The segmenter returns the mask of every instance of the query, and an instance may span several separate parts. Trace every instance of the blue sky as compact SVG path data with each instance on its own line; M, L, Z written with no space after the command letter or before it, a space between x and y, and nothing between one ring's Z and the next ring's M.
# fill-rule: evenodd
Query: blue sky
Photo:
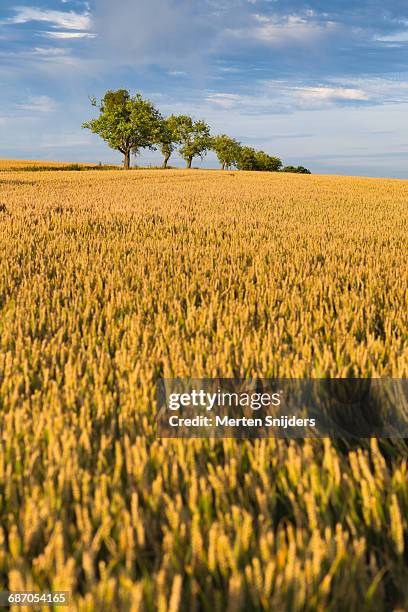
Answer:
M321 0L125 0L63 0L16 1L2 0L0 13L0 156L4 158L45 159L118 163L122 157L79 125L94 114L87 96L101 97L106 90L123 87L140 92L155 102L164 114L184 112L207 120L215 132L226 132L248 144L282 157L285 163L302 163L315 172L408 178L408 2L400 0L333 0L329 2ZM138 163L156 163L161 156L148 151ZM216 164L210 154L202 164L208 168Z

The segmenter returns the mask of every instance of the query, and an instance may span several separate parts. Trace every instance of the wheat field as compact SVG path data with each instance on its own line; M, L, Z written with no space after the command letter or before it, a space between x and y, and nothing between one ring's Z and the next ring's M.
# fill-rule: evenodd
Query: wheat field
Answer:
M94 164L78 163L54 162L39 160L12 160L0 159L0 172L21 171L25 171L31 169L37 169L52 170L65 169L74 166L78 168L94 168Z
M155 426L155 384L160 377L408 377L408 181L221 171L163 171L11 172L3 160L0 177L0 528L0 590L72 590L70 609L82 611L307 611L408 610L407 524L408 516L407 446L404 441L367 440L348 448L335 440L157 440Z

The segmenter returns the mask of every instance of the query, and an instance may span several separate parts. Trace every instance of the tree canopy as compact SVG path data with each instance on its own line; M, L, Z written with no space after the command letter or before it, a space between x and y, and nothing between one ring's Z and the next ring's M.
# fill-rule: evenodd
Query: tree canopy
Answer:
M249 147L241 147L238 158L237 166L239 170L264 171L276 172L280 170L282 166L280 158L271 156L263 151L257 151L253 148Z
M180 143L180 132L179 128L183 120L183 116L180 117L175 115L172 115L162 120L158 143L161 151L164 157L162 168L167 168L168 162L172 154Z
M215 152L221 165L222 169L236 167L240 156L241 147L241 143L237 140L230 137L225 134L221 134L212 138L212 148Z
M237 162L237 168L240 170L258 170L257 152L254 148L246 146L240 148L240 150Z
M291 166L286 166L282 168L282 172L296 173L305 174L311 174L310 170L302 166L296 166L289 165Z
M257 151L256 154L257 169L261 171L266 171L275 172L279 171L282 167L282 163L281 159L277 157L271 156L263 151Z
M202 120L194 121L189 115L183 115L178 117L177 126L177 131L180 144L179 153L186 162L188 168L191 168L193 159L198 156L203 157L211 147L211 138L209 126Z
M99 105L94 97L91 101L92 105L99 108L99 117L84 123L82 127L90 130L105 140L112 149L119 150L124 156L124 166L127 170L130 165L130 157L131 153L137 154L141 148L153 148L159 137L162 122L162 118L159 112L150 101L144 100L140 94L131 97L128 91L124 89L116 91L107 91Z

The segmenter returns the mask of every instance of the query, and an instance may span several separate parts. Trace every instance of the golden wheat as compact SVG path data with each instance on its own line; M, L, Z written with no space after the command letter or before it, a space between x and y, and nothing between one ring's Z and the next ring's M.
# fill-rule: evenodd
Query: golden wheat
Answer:
M57 162L38 160L10 160L0 159L0 171L21 170L28 168L43 168L54 169L63 168L73 164L65 162ZM78 164L74 163L75 166L84 167L88 167L93 165L84 163Z
M408 508L406 445L386 441L363 443L347 450L333 441L233 440L160 441L155 433L155 387L160 376L318 377L373 376L408 376L407 279L408 181L208 171L9 172L3 162L0 180L0 408L0 573L3 589L73 590L71 609L80 611L121 610L385 610L408 607L408 572L404 558Z

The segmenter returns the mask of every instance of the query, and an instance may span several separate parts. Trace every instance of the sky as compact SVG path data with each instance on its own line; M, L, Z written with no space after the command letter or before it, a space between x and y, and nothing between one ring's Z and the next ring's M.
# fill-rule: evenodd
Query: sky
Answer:
M315 173L344 174L408 178L408 2L404 0L308 0L121 0L117 2L110 0L2 0L0 8L0 158L8 158L121 163L121 154L110 149L100 138L81 128L83 122L96 115L88 97L101 98L107 89L125 88L153 100L163 114L186 113L209 122L213 133L226 133L249 145L281 157L285 164L303 164ZM160 153L146 151L134 162L140 164L160 164ZM216 167L217 161L211 153L203 161L195 160L195 166ZM170 163L182 165L177 156Z

